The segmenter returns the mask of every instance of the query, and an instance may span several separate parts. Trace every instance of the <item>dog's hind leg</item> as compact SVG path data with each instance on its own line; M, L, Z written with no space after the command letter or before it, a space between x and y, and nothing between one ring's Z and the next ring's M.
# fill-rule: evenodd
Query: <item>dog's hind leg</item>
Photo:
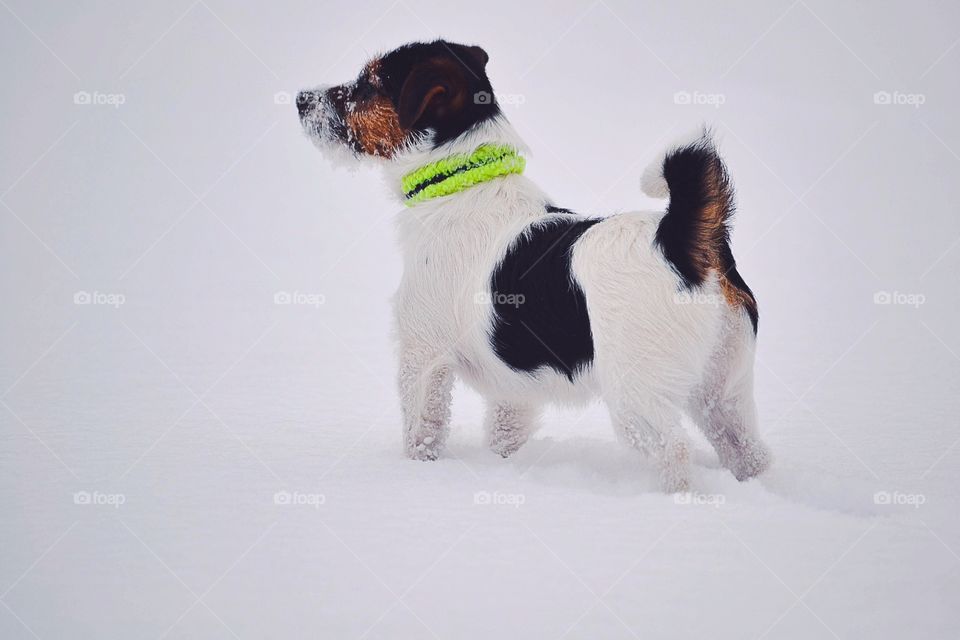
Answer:
M399 375L399 385L401 405L403 416L403 440L408 457L419 460L436 460L442 450L448 437L451 408L452 389L454 378L451 368L445 361L431 356L427 352L407 349L402 351Z
M657 464L661 489L667 492L681 492L689 490L691 470L690 453L691 448L687 437L682 428L680 408L668 400L620 386L612 393L605 393L613 424L619 436L628 444L651 457Z
M770 465L771 457L769 450L759 437L757 414L753 392L753 376L755 337L746 315L733 311L726 315L719 343L706 369L702 383L691 395L689 405L690 415L717 451L721 464L742 481L760 474Z
M516 452L528 439L538 426L540 412L539 408L530 405L490 401L487 407L487 412L485 420L489 446L492 451L505 458Z

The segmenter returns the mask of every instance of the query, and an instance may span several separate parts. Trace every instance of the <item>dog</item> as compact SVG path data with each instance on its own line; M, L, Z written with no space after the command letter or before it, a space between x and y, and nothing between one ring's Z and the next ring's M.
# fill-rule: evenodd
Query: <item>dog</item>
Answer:
M480 47L440 41L406 44L367 63L354 82L299 91L296 102L303 129L323 153L352 160L370 159L380 166L392 193L407 207L397 218L404 268L394 305L399 347L399 382L405 452L415 460L435 460L442 452L449 433L452 385L457 377L476 389L488 403L485 425L491 450L506 458L519 449L539 426L541 409L548 403L582 403L598 396L605 402L618 437L654 460L662 489L669 493L690 490L691 446L680 419L687 414L711 442L723 466L742 482L767 469L772 455L759 437L753 389L753 366L758 317L756 298L738 272L728 239L735 198L728 174L709 133L670 150L641 177L645 193L670 200L664 212L623 213L603 218L585 217L558 206L523 174L527 149L498 106L486 69L488 54Z

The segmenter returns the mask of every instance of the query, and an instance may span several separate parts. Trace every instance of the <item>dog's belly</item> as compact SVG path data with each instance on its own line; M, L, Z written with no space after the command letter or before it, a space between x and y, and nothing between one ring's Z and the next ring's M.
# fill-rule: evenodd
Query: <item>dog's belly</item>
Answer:
M575 407L584 405L594 399L599 392L593 370L588 367L579 371L573 380L550 367L545 366L531 372L514 369L504 364L488 347L483 351L462 350L457 354L455 370L460 380L489 400L512 402L518 404L555 404Z

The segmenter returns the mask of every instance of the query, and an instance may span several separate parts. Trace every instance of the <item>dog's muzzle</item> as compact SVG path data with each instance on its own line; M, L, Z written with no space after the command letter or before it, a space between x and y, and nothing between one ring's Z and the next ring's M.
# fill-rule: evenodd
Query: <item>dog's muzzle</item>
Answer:
M296 99L296 104L300 118L302 118L318 104L319 100L319 96L315 91L305 90L298 92Z

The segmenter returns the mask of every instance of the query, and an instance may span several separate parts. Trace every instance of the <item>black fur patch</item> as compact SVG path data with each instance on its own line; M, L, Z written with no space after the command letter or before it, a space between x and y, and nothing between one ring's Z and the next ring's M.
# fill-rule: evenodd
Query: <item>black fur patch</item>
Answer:
M487 54L479 47L462 45L442 40L430 42L406 44L388 53L381 59L380 72L383 89L397 107L401 102L401 95L404 85L411 73L421 65L430 61L446 61L460 72L453 76L441 77L437 79L445 88L445 96L449 98L457 97L457 106L426 114L415 124L414 131L423 132L429 129L435 132L434 147L439 146L455 138L480 122L497 117L501 113L486 72Z
M594 351L589 318L583 293L571 274L572 247L581 235L599 221L572 216L568 219L554 219L533 225L515 241L491 277L491 291L495 315L491 344L500 359L515 370L531 373L544 366L552 368L571 380L592 362Z

